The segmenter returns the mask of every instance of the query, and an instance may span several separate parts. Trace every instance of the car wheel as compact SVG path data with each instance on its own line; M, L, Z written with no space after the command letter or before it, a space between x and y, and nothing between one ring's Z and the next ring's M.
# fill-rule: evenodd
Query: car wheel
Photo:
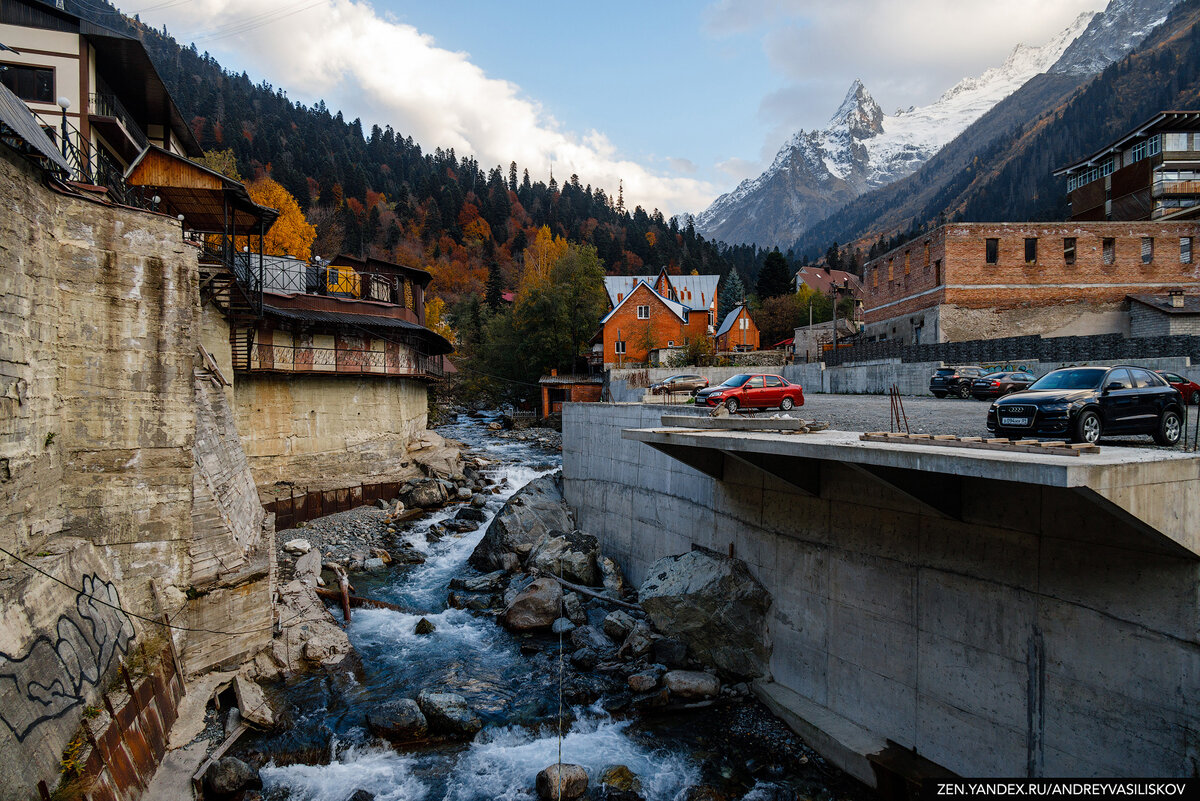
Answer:
M1073 441L1094 444L1099 440L1102 433L1101 421L1097 413L1093 411L1084 411L1077 419L1074 427L1073 436Z
M934 391L932 394L937 398L941 399L946 397L947 393L944 391Z
M1188 399L1189 404L1194 405L1200 405L1200 390L1194 390L1190 395Z
M1153 435L1155 442L1162 446L1173 446L1178 443L1182 435L1183 424L1179 413L1170 409L1163 413L1159 421L1158 428Z
M957 389L957 394L960 399L967 399L970 395L971 389L965 384L961 384Z
M786 397L781 401L780 406L781 410L786 411L790 411L794 406L794 400L790 397Z
M732 414L738 412L739 408L739 401L735 398L729 398L725 403L726 409Z

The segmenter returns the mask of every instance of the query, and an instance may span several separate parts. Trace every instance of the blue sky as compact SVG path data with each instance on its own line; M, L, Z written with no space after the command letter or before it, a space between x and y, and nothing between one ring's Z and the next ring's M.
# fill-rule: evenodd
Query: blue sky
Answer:
M582 181L613 191L622 180L627 201L672 213L697 212L740 180L758 174L797 128L823 127L854 78L861 78L886 111L930 102L960 79L999 64L1019 41L1040 46L1083 11L1103 8L1102 0L915 0L900 4L886 0L734 0L547 4L525 2L366 0L144 0L123 10L213 53L224 65L286 89L291 98L309 103L319 99L367 123L390 124L430 149L439 146L472 153L486 166L514 161L543 180L553 160L556 177L578 172Z

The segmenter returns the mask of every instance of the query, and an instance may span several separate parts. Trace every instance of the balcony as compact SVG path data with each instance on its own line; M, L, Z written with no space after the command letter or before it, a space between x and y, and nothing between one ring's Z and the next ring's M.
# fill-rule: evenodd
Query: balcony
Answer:
M126 161L132 161L148 144L148 139L116 96L110 93L91 93L89 97L89 121L119 153Z
M234 369L238 371L393 376L421 378L438 378L444 375L442 357L423 355L406 346L389 343L384 351L346 346L282 345L256 343L250 346L246 354L239 353L235 346Z

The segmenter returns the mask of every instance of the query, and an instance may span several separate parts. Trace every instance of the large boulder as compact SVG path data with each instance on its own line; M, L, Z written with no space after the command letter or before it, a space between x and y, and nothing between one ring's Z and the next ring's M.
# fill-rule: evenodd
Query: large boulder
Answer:
M408 454L425 475L430 477L453 480L460 480L464 478L461 452L463 447L460 443L446 439L432 430L423 430L408 443Z
M236 757L224 757L210 764L202 778L207 797L218 799L229 799L239 795L246 790L257 790L263 787L262 781L257 771Z
M470 558L471 565L484 572L501 569L503 555L508 552L527 553L553 530L568 531L573 528L572 515L562 496L562 476L560 472L533 480L511 497L494 518Z
M713 667L726 676L738 679L762 676L770 654L766 642L766 613L772 599L742 561L695 550L681 555L666 557L654 563L647 572L648 577L639 589L639 600L658 632L686 643L690 656Z
M588 785L587 773L582 766L564 763L547 766L536 775L536 788L538 797L544 801L567 801L580 798L586 793Z
M407 486L400 491L399 498L406 507L428 509L443 506L449 499L449 495L444 485L436 479L426 479Z
M567 581L588 586L598 585L600 580L596 562L600 552L598 541L594 536L578 531L567 532L561 531L552 531L549 536L542 540L529 555L526 566L534 568L545 574L559 575Z
M716 697L720 690L720 681L715 675L698 671L674 670L667 672L663 678L664 686L675 696L686 699L700 699Z
M503 615L504 622L510 629L521 631L549 628L560 615L562 596L561 586L554 579L544 578L533 582L518 594L507 607Z
M385 702L371 707L367 712L366 721L368 729L372 734L396 742L403 742L421 739L425 736L428 730L427 720L417 703L413 699L403 698L398 700Z
M416 703L425 717L432 732L455 737L472 738L482 727L482 721L471 710L462 696L451 693L440 693L428 691L423 691L417 696Z

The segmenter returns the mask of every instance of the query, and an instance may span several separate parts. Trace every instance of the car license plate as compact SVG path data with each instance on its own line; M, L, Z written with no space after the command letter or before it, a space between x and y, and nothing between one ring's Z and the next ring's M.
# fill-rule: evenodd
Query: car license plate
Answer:
M1001 420L1001 424L1005 426L1028 426L1030 423L1030 419L1026 417L1003 417Z

